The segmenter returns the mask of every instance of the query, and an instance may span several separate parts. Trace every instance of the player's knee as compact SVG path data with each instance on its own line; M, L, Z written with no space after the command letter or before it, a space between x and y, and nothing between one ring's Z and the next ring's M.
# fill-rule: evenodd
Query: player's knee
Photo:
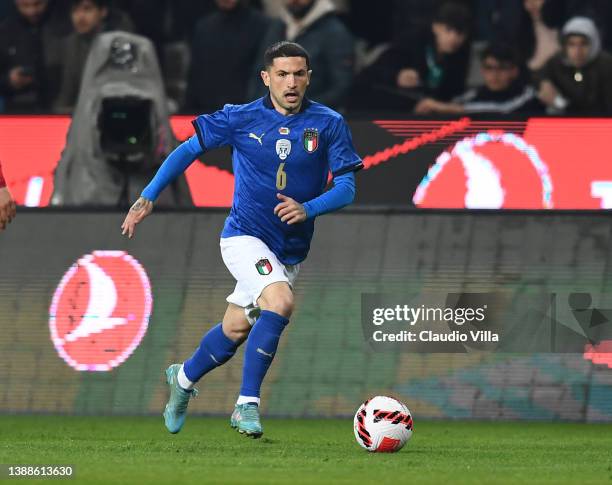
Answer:
M273 285L265 289L258 301L260 309L274 312L289 319L294 309L294 299L293 294L288 285L283 284L281 285Z
M226 334L228 338L236 343L240 344L246 340L250 332L250 327L248 328L234 328L229 330Z
M240 344L246 340L250 332L251 326L247 323L225 322L223 324L223 333L231 340L238 344Z

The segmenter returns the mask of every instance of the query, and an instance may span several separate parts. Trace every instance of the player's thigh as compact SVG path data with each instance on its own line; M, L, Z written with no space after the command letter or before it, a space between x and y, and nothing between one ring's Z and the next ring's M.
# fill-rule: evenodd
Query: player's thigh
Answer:
M247 338L251 328L251 326L245 314L244 308L232 303L229 303L222 321L223 332L227 337L236 342L242 342Z
M227 301L246 308L252 305L258 305L258 300L267 287L281 283L285 288L290 289L299 271L299 265L289 266L282 264L271 250L259 239L249 236L237 236L221 240L221 250L224 263L237 281L236 290L228 297Z
M288 318L291 316L294 308L294 297L293 292L290 286L287 282L275 282L265 287L262 291L257 301L258 306L263 310L271 311Z

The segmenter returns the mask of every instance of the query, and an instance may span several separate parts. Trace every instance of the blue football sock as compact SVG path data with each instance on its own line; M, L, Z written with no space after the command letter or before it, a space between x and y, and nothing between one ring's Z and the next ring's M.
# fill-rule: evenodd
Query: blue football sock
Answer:
M204 335L199 346L191 357L183 363L183 367L185 374L190 381L194 383L207 373L228 361L235 353L238 346L237 343L228 338L223 332L221 322Z
M276 313L270 311L262 310L260 316L254 325L249 335L244 357L243 377L242 386L240 392L241 396L259 397L261 385L276 352L281 335L285 327L289 323L288 319Z

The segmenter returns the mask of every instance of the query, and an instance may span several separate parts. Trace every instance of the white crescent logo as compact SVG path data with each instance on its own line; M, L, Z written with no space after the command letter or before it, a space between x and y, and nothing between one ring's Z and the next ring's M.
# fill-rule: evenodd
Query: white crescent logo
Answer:
M49 327L52 341L60 357L69 365L79 371L108 371L124 363L140 344L147 330L153 302L150 281L143 266L133 257L124 251L103 250L84 255L73 264L63 276L53 295L49 311Z
M128 323L127 318L122 318L110 317L115 309L117 302L117 292L114 281L96 264L90 261L83 260L81 264L87 271L89 278L89 299L87 309L79 325L64 338L62 342L71 342L84 337Z

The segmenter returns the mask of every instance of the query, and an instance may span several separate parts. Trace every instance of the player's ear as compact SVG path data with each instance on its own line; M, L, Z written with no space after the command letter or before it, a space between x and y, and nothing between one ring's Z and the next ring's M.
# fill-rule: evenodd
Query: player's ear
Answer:
M267 70L262 70L260 73L262 79L266 87L269 87L270 85L270 76Z
M311 84L310 83L312 72L312 70L308 70L307 73L307 85Z

